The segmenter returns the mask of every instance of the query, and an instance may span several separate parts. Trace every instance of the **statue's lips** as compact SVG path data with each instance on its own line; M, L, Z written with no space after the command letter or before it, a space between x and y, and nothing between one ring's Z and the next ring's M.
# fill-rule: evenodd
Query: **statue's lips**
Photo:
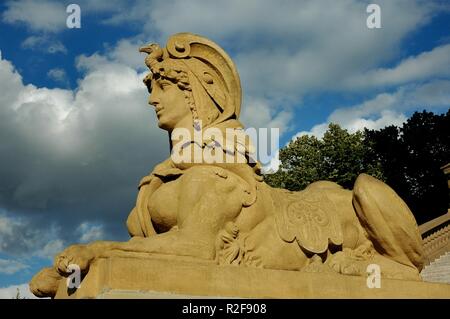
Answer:
M156 109L155 107L156 115L160 115L158 114L160 113L163 111L163 107L157 107Z

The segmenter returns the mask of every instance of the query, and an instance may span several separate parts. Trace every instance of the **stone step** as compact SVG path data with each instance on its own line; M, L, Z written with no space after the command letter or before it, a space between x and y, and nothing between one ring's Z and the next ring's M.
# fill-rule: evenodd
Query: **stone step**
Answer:
M450 283L450 252L448 252L437 259L424 268L421 273L422 278L424 281L433 282Z

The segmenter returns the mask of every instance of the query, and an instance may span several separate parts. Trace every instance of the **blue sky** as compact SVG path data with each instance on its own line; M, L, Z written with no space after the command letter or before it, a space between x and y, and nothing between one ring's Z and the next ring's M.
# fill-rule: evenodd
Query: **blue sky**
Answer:
M425 109L438 113L446 112L450 104L450 5L448 1L377 1L381 9L381 29L368 29L366 25L368 1L345 0L337 2L321 1L218 1L182 0L160 1L55 1L51 0L33 1L20 0L0 2L0 149L2 153L0 167L0 288L0 297L9 295L16 285L24 285L39 268L50 265L52 256L68 244L99 239L127 240L124 222L135 201L137 181L168 155L167 135L157 128L154 111L147 106L147 92L141 81L146 72L138 46L150 42L164 43L168 35L178 32L193 32L207 36L223 47L235 61L241 76L243 90L242 123L252 127L276 127L281 130L281 146L298 134L322 134L331 120L352 131L366 127L375 129L390 125L400 125L415 111ZM67 29L65 6L76 2L81 7L81 29Z

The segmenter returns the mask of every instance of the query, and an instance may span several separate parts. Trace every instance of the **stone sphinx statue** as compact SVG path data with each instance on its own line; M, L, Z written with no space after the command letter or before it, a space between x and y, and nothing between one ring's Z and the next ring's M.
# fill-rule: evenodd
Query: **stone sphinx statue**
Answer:
M136 204L129 214L127 225L131 239L127 242L98 241L84 245L72 245L56 256L53 267L44 269L31 280L30 287L35 296L54 296L59 282L70 274L69 264L77 264L85 275L97 259L127 252L170 255L212 261L219 265L233 265L237 267L253 267L304 272L322 272L361 276L367 276L366 268L370 264L377 264L385 278L419 281L422 264L422 242L416 222L410 210L400 197L386 184L364 173L357 178L353 190L344 189L336 183L325 181L313 182L304 191L294 192L273 188L265 183L258 162L251 158L249 145L235 142L225 143L207 137L204 143L186 139L180 148L174 133L181 129L194 134L211 127L223 133L230 128L242 132L243 126L239 121L241 102L241 88L238 73L232 60L218 45L203 37L188 33L181 33L170 36L165 47L152 44L139 49L147 54L145 61L151 72L143 80L150 94L149 103L155 107L159 127L168 131L171 141L172 154L181 151L192 153L213 148L215 156L227 155L244 161L175 161L172 156L156 166L151 173L140 180Z

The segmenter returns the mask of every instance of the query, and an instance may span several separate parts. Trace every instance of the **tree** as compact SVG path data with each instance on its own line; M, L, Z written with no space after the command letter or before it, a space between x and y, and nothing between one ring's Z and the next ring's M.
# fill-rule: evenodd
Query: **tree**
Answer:
M425 111L415 112L401 128L387 127L377 131L371 130L365 130L367 140L371 140L370 153L376 155L381 164L386 181L405 201L411 209L419 223L425 222L445 213L448 206L448 190L447 179L441 170L442 166L450 162L450 109L446 114L438 115Z
M280 150L279 157L281 162L281 166L278 172L265 176L266 181L270 186L285 188L294 191L302 190L312 182L320 180L328 180L336 182L346 188L351 189L355 180L360 173L364 172L379 178L383 179L381 168L377 161L368 156L368 149L364 141L364 135L362 132L350 133L336 124L330 124L323 138L320 140L313 136L304 135L299 137Z

